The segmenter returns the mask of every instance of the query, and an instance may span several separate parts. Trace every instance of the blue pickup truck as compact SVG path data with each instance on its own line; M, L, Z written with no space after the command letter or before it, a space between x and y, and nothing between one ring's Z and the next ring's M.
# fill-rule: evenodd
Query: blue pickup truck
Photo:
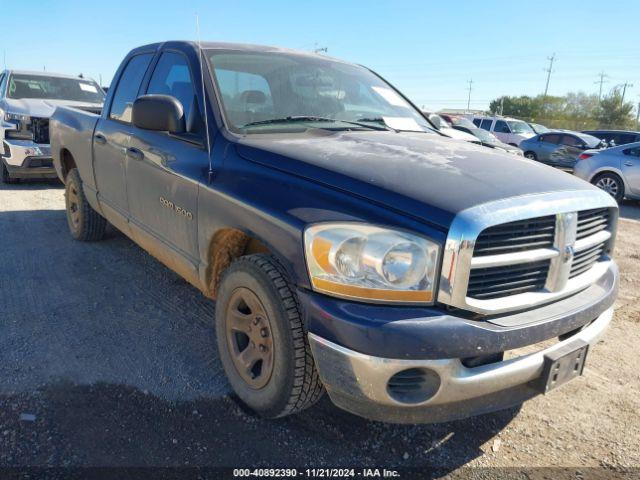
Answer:
M58 107L51 120L51 146L56 172L64 183L70 235L81 241L101 240L107 221L215 301L217 351L233 390L246 405L267 418L295 413L315 403L325 391L337 406L367 418L404 423L439 422L506 408L551 390L582 374L587 354L611 323L619 272L611 257L619 209L609 195L581 180L532 161L443 137L402 93L367 68L323 56L271 47L217 43L166 42L133 49L118 69L100 116L68 107Z

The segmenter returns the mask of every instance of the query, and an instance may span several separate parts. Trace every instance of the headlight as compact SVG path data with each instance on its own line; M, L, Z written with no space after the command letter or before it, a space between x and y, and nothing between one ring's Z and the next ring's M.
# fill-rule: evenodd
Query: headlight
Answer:
M4 120L11 123L28 123L30 119L31 118L27 115L6 112L4 116Z
M434 299L435 280L439 257L439 245L429 240L410 233L355 223L337 223L310 226L305 232L305 251L309 273L314 290L345 298L365 301L407 303L432 303Z

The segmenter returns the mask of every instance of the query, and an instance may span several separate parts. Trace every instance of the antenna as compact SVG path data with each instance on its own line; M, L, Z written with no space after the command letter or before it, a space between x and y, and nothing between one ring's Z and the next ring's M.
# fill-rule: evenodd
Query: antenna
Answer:
M212 182L213 173L211 153L210 132L209 133L208 122L207 106L206 93L204 79L204 56L203 54L200 36L199 17L197 13L195 14L196 20L196 26L197 40L200 57L200 67L202 90L202 94L204 110L204 121L205 125L207 149L209 165L208 176L208 181Z

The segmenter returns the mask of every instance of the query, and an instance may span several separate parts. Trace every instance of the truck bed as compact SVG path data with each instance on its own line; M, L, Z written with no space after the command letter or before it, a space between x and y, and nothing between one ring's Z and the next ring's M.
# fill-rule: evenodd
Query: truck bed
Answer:
M68 107L58 107L51 118L50 123L50 142L54 166L60 180L64 182L68 168L67 163L71 157L79 170L85 184L95 189L95 182L93 172L93 134L100 116L94 112Z

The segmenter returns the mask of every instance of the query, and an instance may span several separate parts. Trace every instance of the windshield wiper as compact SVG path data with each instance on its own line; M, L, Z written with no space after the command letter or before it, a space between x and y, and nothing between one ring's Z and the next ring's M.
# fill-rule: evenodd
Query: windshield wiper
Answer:
M244 128L252 126L280 123L307 122L329 122L333 123L338 122L358 126L364 128L375 130L392 130L391 128L382 125L378 126L368 125L363 123L318 116L286 116L288 117L275 118L247 123L240 128Z

